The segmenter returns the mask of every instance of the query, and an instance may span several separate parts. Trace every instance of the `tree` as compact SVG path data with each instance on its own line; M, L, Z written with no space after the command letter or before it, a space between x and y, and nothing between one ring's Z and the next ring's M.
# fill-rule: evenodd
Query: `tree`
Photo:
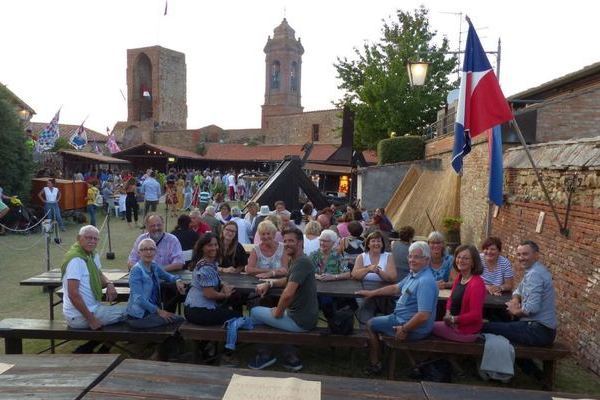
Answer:
M397 21L384 22L380 42L373 44L365 43L362 49L354 48L356 59L338 58L335 65L340 83L337 88L345 90L344 97L336 102L336 106L341 107L347 105L355 111L355 148L360 149L375 149L378 141L389 137L391 130L402 134L414 132L419 128L435 120L436 113L444 104L448 91L456 87L456 82L449 81L449 76L456 67L456 56L448 57L448 41L444 37L438 47L434 42L437 32L430 30L427 9L421 7L413 13L397 10ZM415 88L410 87L406 65L408 60L414 60L420 57L430 62L426 83L423 87Z
M51 150L53 152L57 152L63 149L72 150L73 146L70 144L68 139L64 137L60 136L56 139L56 140Z
M23 128L14 107L10 101L8 92L0 85L0 184L3 188L5 193L9 195L18 195L25 202L29 201L30 194L31 180L34 166L31 152L27 146Z

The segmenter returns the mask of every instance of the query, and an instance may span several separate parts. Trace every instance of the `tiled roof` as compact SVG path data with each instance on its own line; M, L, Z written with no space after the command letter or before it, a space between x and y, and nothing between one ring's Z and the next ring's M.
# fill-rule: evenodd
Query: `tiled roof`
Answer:
M15 103L22 108L26 110L31 114L36 114L36 112L26 103L21 99L5 85L1 83L0 84L5 90L11 98L14 103Z
M68 155L81 158L88 159L108 164L128 164L129 161L121 159L103 155L90 152L79 151L62 149L58 152Z
M368 164L375 164L378 162L378 158L375 150L364 150L362 153L365 159Z
M155 151L159 151L163 153L168 156L174 156L178 158L191 159L200 160L204 158L199 155L190 151L168 146L152 144L150 143L143 143L127 148L120 152L112 154L117 157L130 155L135 153L141 148L146 148Z
M286 155L294 155L302 157L303 153L301 145L261 145L251 146L240 144L228 144L206 143L206 152L203 156L202 159L221 161L235 161L239 160L256 161L282 161ZM337 146L329 144L315 144L309 157L309 161L325 161L337 148Z
M78 129L80 125L65 124L59 124L59 135L64 138L69 139L73 132ZM103 143L107 141L107 136L98 132L93 130L86 127L88 141L95 142L93 141ZM33 134L38 135L42 132L45 127L50 123L48 122L30 122L28 126L32 131Z

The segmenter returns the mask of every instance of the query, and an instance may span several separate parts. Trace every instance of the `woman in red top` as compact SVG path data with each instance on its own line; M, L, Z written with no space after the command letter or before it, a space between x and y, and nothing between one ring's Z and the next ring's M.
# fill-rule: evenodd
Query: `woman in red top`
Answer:
M446 313L442 321L435 321L432 334L452 341L463 342L472 342L476 340L483 324L483 310L486 293L485 285L481 276L483 269L477 248L471 245L461 245L456 250L454 256L453 267L459 274L455 280L451 290L451 294L446 303Z

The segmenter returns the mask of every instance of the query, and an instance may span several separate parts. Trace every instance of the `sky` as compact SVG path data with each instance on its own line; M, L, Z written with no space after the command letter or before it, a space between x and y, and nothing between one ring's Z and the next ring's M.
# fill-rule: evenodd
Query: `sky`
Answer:
M86 118L86 127L102 132L127 117L126 94L126 49L158 45L185 53L187 69L188 130L214 124L226 129L260 127L260 107L264 100L265 57L263 50L268 37L285 16L306 49L302 61L302 103L305 111L333 108L332 102L342 97L334 66L338 57L353 57L353 49L367 42L379 42L383 21L394 17L397 9L411 11L423 4L429 10L431 27L449 40L451 49L457 50L462 12L462 47L466 36L465 14L471 18L486 50L494 52L501 37L502 47L500 83L507 97L600 61L600 47L594 44L600 33L600 2L573 0L568 2L507 0L500 2L465 0L446 1L334 0L256 0L203 1L197 0L168 0L168 12L164 17L165 0L1 0L0 47L0 80L37 112L32 121L48 122L62 105L60 123L79 124ZM495 56L490 56L491 65L496 65Z

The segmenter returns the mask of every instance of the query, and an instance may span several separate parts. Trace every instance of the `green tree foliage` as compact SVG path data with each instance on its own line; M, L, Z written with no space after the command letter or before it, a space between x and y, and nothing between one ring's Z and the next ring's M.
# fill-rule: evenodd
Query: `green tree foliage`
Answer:
M344 97L336 102L337 107L348 105L356 112L355 123L355 147L359 149L374 149L379 141L388 137L389 132L395 131L403 135L434 121L438 110L443 106L448 91L456 87L456 82L451 82L449 76L456 67L456 57L448 57L448 41L444 37L439 46L434 42L437 32L430 29L427 9L421 7L413 13L397 10L397 20L384 21L380 42L373 44L365 43L362 49L355 48L355 59L339 58L335 64L340 82L338 88L345 90ZM417 88L410 87L406 65L408 60L415 60L420 58L430 62L425 86Z
M26 140L23 128L14 107L9 100L8 94L4 88L0 86L0 186L3 187L5 194L12 195L18 195L23 202L29 202L31 181L34 165L32 159L32 155L26 144Z
M56 140L51 150L53 152L57 152L62 149L73 150L73 146L70 145L68 139L64 137L60 136Z
M377 152L380 165L406 161L420 160L424 158L425 143L420 136L404 136L402 137L396 137L379 141L377 148Z

